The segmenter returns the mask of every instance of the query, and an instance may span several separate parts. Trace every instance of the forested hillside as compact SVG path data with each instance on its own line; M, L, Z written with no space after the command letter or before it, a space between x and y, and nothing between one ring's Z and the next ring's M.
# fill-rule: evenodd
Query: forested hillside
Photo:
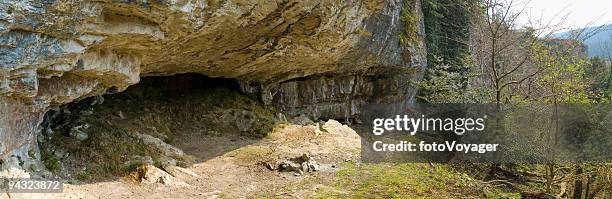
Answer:
M588 47L588 53L589 57L594 57L598 56L603 58L612 59L612 24L607 24L609 25L605 25L594 27L589 27L582 29L574 30L555 34L554 36L560 38L569 38L578 33L583 32L583 38L584 42Z
M420 102L435 103L486 103L502 105L513 105L530 103L553 104L607 104L611 101L612 87L612 66L606 54L610 40L610 27L565 33L562 38L547 24L537 27L528 27L518 24L517 18L527 15L521 7L526 5L517 1L497 1L489 0L477 1L425 0L423 8L427 33L428 59L428 68L424 80L418 83L421 89L417 98ZM611 190L609 178L611 174L609 164L489 164L486 170L482 166L476 173L495 182L503 181L500 186L510 185L520 192L539 192L541 198L608 198ZM587 44L590 58L586 56L586 48Z

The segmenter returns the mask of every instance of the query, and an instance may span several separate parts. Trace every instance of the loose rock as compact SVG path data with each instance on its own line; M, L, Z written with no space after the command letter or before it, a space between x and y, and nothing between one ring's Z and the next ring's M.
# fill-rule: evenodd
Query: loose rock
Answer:
M160 139L149 135L136 132L132 134L132 136L138 139L142 140L143 143L154 147L159 149L165 156L174 157L181 157L185 155L183 151L180 149L166 143Z
M287 161L285 161L281 163L276 167L278 171L283 172L295 172L301 174L307 173L308 172L312 172L319 171L320 165L309 155L305 153L303 155L293 158ZM267 167L271 170L275 170L269 168L274 168L271 163L266 163L266 167Z
M323 129L327 132L334 134L343 135L357 135L355 131L346 125L342 125L342 124L335 120L328 120L323 126L322 124L322 129Z
M147 184L161 184L169 186L184 187L190 187L190 185L176 178L162 170L152 165L145 165L147 166L142 166L137 169L135 173L132 174L138 179L140 183Z
M88 130L90 127L90 125L86 123L84 124L75 126L71 128L69 135L79 141L83 141L89 138L89 136L87 132L85 131Z
M198 175L192 171L188 169L175 166L166 166L162 168L164 169L164 170L173 176L181 179L192 178L198 177Z

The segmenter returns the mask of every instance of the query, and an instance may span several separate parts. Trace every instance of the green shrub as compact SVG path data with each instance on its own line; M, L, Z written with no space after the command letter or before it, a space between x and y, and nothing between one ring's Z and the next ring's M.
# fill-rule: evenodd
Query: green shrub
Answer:
M414 7L415 5L414 0L405 0L403 4L402 10L400 18L404 25L404 30L400 33L399 38L399 42L403 45L407 45L416 42L418 38L418 18L417 13Z
M48 170L52 172L55 172L59 170L61 166L60 163L59 159L53 154L52 153L45 150L43 150L41 154L41 159L43 163Z

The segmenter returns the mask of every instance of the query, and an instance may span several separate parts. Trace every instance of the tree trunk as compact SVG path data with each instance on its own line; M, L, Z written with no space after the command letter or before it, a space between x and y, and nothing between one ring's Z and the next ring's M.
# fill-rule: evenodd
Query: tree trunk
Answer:
M583 174L583 170L581 166L580 165L576 165L576 167L575 174L576 178L574 181L574 187L572 199L583 199L583 181L581 175Z
M552 164L547 164L546 177L546 186L545 191L546 193L550 193L552 192L552 188L554 179L554 165Z

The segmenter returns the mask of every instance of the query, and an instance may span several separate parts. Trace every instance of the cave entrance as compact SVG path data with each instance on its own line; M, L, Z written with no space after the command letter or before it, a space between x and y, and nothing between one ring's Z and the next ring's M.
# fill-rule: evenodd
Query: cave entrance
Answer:
M116 96L121 97L127 95L130 97L157 97L170 98L174 97L187 96L191 94L196 95L192 97L203 97L198 94L209 94L219 89L228 91L234 93L240 93L240 85L236 80L227 78L211 78L205 75L194 73L188 73L184 74L179 74L171 76L151 76L142 78L138 84L130 86L123 94L113 95L106 96L112 98Z
M123 92L93 97L70 103L50 111L45 115L39 140L42 160L50 171L60 174L70 174L86 180L96 180L125 175L133 165L154 164L161 167L165 164L183 165L212 158L245 145L254 143L272 131L275 124L274 112L264 106L260 101L241 92L239 83L235 80L223 78L211 78L204 75L190 73L171 76L162 76L144 77L139 84L131 86ZM83 174L82 167L90 169Z

